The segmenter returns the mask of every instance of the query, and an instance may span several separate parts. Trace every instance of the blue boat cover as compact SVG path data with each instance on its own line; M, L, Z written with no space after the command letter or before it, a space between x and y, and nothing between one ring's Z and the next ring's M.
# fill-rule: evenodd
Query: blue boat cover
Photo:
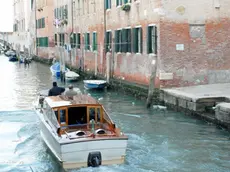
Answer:
M57 62L52 65L52 69L56 71L60 71L60 64L61 63Z

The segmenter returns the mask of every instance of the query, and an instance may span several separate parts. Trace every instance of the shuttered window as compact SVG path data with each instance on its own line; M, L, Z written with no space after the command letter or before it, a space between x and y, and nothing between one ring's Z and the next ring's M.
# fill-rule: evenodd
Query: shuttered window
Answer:
M37 38L37 46L40 47L48 47L49 46L48 37L39 37L41 38Z
M54 35L55 39L55 45L57 45L57 34Z
M121 6L122 5L122 1L124 0L116 0L116 6Z
M79 33L77 33L77 48L80 49L81 47L81 34Z
M111 0L105 0L105 9L111 9Z
M106 34L106 52L112 51L111 50L112 46L111 48L112 38L112 32L111 31L107 31Z
M93 32L93 46L92 44L93 48L93 51L97 51L97 32Z
M142 36L142 28L140 27L141 28L137 27L139 28L133 28L132 31L133 42L132 40L133 44L133 52L136 53L142 53L143 49Z
M89 33L85 33L85 50L90 50L90 34Z
M152 53L157 54L157 27L155 26L148 26L147 29L147 52L148 54Z
M121 52L122 46L122 37L121 30L116 30L115 33L115 52Z

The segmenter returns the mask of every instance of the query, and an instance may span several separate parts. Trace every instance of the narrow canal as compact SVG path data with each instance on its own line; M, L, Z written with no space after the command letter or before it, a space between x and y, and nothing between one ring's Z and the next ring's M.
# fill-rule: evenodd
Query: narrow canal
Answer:
M74 85L78 87L83 91L90 94L101 101L114 120L129 137L126 161L124 165L114 165L105 167L93 168L86 168L71 171L94 172L130 172L148 172L152 171L157 172L230 172L230 134L224 130L217 127L181 113L176 113L171 111L163 112L145 109L145 102L123 94L122 93L106 91L102 92L88 92L84 90L82 82L78 82ZM0 58L0 90L1 88L0 100L0 172L57 172L62 171L57 162L41 139L38 126L38 119L32 109L32 104L38 91L42 89L50 88L53 80L48 66L38 63L33 62L30 67L25 68L24 66L17 63L9 62L7 57L2 55Z

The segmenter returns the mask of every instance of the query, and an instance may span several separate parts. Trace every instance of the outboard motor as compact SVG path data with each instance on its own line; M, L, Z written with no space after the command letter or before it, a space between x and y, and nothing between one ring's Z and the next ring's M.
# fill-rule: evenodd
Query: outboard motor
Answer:
M102 161L101 154L100 152L91 152L90 154L89 152L88 159L88 167L92 166L90 167L96 167L100 166Z

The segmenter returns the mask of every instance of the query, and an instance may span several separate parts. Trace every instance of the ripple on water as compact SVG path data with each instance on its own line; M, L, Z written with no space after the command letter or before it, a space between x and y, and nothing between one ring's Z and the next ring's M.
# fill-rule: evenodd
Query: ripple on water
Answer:
M229 158L230 146L229 133L214 126L186 115L169 111L165 113L159 111L149 110L145 109L145 102L126 95L122 91L121 93L107 90L103 91L99 91L85 90L82 82L71 83L80 88L85 94L89 94L98 99L105 107L118 127L120 127L124 133L128 133L128 146L125 164L94 168L83 168L79 170L69 170L71 171L114 172L112 171L127 172L148 172L152 171L157 172L196 172L200 171L205 172L228 172L230 168ZM39 133L38 120L36 114L32 111L21 111L32 108L32 102L34 101L39 90L51 88L52 81L57 81L60 86L66 86L70 83L62 84L50 75L49 66L38 63L32 63L30 67L25 69L23 65L20 66L16 63L9 63L7 58L1 55L0 62L0 76L3 82L0 85L1 90L5 90L1 93L0 106L0 113L0 133L1 139L0 156L0 172L9 171L48 172L61 172L62 170L57 161L42 140Z

